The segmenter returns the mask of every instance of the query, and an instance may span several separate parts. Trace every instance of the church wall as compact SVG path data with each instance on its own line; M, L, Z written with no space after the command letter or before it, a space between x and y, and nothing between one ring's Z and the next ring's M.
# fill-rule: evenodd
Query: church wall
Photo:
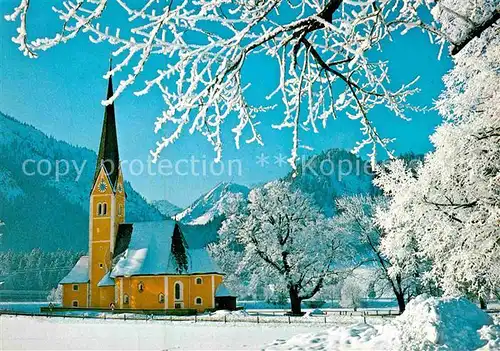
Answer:
M165 303L159 303L159 293L165 294L164 287L164 280L163 276L143 276L141 277L124 277L116 278L115 283L119 292L117 304L120 308L145 309L165 309ZM128 295L129 299L129 303L127 305L123 296ZM142 281L143 287L142 293L139 290L139 285Z
M88 285L89 284L83 283L81 284L62 284L63 294L62 303L63 307L71 308L75 306L73 306L73 301L78 301L78 307L87 307ZM73 290L73 286L78 286L78 290L76 291Z
M174 309L176 304L181 304L181 308L191 308L196 309L200 312L210 308L214 308L214 292L216 288L222 281L222 276L217 274L206 274L189 276L183 275L157 276L146 276L120 277L115 279L116 289L115 287L116 304L116 308L146 309ZM175 300L175 283L181 282L182 289L181 300ZM202 284L196 284L196 277L202 278ZM196 304L195 300L199 296L202 300L201 304ZM165 302L160 302L160 294L165 295ZM129 304L125 303L124 295L128 295ZM139 292L139 284L142 283L143 291Z
M99 293L99 306L97 307L105 308L109 308L111 303L114 303L115 294L114 291L114 286L108 286L104 287L98 287Z

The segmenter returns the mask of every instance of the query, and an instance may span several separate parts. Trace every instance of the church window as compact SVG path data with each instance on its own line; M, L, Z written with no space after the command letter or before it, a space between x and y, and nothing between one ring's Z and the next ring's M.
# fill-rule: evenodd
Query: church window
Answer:
M78 291L79 290L79 286L75 284L72 286L72 290L74 291Z
M203 282L202 278L201 277L197 277L195 280L195 282L197 285L201 285Z
M120 217L123 213L123 205L119 205L118 210L118 214Z
M99 263L99 268L103 269L101 268L103 268L103 263Z
M97 206L97 215L100 216L105 216L107 213L107 203L105 202L103 203L98 203Z
M202 298L200 297L196 297L195 300L195 304L198 305L202 305Z
M129 304L129 297L126 293L123 297L123 303L125 304Z
M162 293L161 292L158 296L158 302L160 303L164 303L165 301L165 295Z
M138 290L139 292L143 292L144 290L144 284L141 280L141 282L139 282L138 286Z
M77 300L73 300L72 302L72 306L74 307L78 307L78 301Z
M176 282L174 286L174 294L175 300L182 300L182 283L180 282Z

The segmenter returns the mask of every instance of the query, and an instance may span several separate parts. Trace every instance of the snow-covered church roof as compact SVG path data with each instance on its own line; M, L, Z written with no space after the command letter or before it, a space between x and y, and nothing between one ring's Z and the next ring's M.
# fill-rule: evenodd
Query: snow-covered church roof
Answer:
M223 284L225 283L221 283L217 288L215 292L215 297L236 297L238 296L234 294Z
M68 274L61 280L59 284L68 284L89 283L89 256L82 256Z
M190 249L178 226L175 221L169 220L154 222L141 222L133 224L131 236L126 250L115 258L114 266L110 275L112 278L120 276L154 275L175 274L192 274L223 273L219 267L213 261L205 248ZM179 243L172 242L177 230L179 237Z

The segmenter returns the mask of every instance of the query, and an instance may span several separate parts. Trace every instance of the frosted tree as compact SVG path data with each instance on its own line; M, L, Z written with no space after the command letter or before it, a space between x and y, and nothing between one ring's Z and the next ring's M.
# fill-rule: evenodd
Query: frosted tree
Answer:
M290 298L292 314L301 314L301 301L312 297L319 292L325 282L341 273L333 267L337 264L349 260L349 253L344 244L343 238L330 219L325 218L309 197L298 190L293 190L290 184L282 181L267 183L264 187L252 190L249 195L248 204L243 203L239 210L226 214L227 218L219 231L220 241L218 245L228 250L234 250L234 245L240 245L243 255L237 269L251 271L256 278L262 282L273 284L276 291L286 290Z
M340 304L342 307L353 308L355 312L361 305L362 300L366 295L366 291L363 290L359 282L353 277L349 277L343 282L340 294L341 295Z
M437 282L446 294L472 294L478 297L485 308L485 300L490 294L497 293L500 285L500 194L500 109L498 105L500 98L500 76L498 68L500 63L500 43L498 26L482 31L481 37L473 39L455 57L455 66L444 78L446 88L435 105L446 120L430 138L436 150L427 155L422 165L415 170L408 170L401 161L392 163L385 172L380 174L376 181L391 198L389 209L380 213L378 217L380 224L389 234L383 244L384 251L390 259L408 259L405 243L414 241L423 255L432 261L432 268L428 276Z
M389 260L382 251L381 244L382 239L386 236L381 227L376 223L375 214L378 209L380 211L386 208L387 202L385 198L381 196L375 197L360 195L349 197L339 198L336 202L339 214L337 220L341 228L349 235L353 236L352 240L358 241L363 245L363 249L367 247L369 258L364 260L366 264L369 263L373 264L376 269L375 273L377 276L375 280L384 282L383 286L390 288L397 300L399 311L402 313L405 309L406 304L410 298L420 292L420 283L419 278L422 272L423 266L421 260L417 257L412 260L408 260L410 253L406 254L403 260L396 260L393 256L393 261ZM418 250L410 245L408 248L412 255L418 255ZM404 239L398 243L404 245ZM412 237L404 237L407 239Z
M56 288L51 289L51 290L47 297L47 301L51 303L59 304L62 303L63 291L62 285L59 284Z
M371 52L383 50L383 45L397 33L404 33L413 28L429 32L430 39L443 47L447 41L453 44L453 52L458 52L473 36L480 35L482 29L492 25L498 16L494 0L442 0L438 2L406 0L360 1L326 0L255 0L143 1L138 7L125 0L85 0L63 1L52 8L61 20L61 29L51 37L38 38L29 28L28 18L36 22L38 18L29 16L30 0L20 0L19 5L5 19L18 22L17 34L12 40L26 56L35 58L40 52L68 42L84 32L93 43L107 43L113 47L116 65L105 77L121 72L125 74L113 96L102 103L110 104L124 91L139 80L146 66L157 74L150 79L145 78L134 94L143 95L156 88L161 92L165 106L163 113L157 119L154 130L160 137L151 153L155 162L162 150L176 140L185 132L203 134L212 145L218 161L222 153L222 123L231 121L235 145L239 148L242 137L246 143L264 143L258 129L259 115L274 109L279 103L284 110L283 120L272 128L290 130L292 134L290 164L295 167L301 140L300 134L308 131L317 132L330 120L340 116L359 121L364 137L355 144L353 151L358 152L366 146L374 162L377 145L392 155L389 144L392 139L380 135L369 116L372 109L378 105L385 106L399 118L407 119L406 111L411 108L407 98L418 91L414 80L398 87L390 83L389 62L375 59ZM268 103L251 104L245 93L259 76L244 70L246 63L256 57L267 57L268 67L277 67L275 76L268 78L277 84L263 95ZM108 18L118 18L120 13L106 14L111 4L121 9L121 15L128 18L128 24L118 28ZM449 26L460 21L460 30L449 33ZM437 21L426 21L431 10ZM153 56L161 56L162 60L155 60Z

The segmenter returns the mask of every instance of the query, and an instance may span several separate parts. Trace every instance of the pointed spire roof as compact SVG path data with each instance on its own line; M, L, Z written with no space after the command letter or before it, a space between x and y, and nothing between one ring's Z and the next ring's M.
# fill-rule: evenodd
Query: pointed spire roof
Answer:
M115 114L114 103L106 106L105 109L99 149L94 178L94 185L102 165L104 165L110 179L112 186L115 187L118 177L119 159L119 155L117 138ZM113 90L112 77L110 76L108 80L107 97L108 100L113 94ZM110 71L112 68L112 63L110 58Z

